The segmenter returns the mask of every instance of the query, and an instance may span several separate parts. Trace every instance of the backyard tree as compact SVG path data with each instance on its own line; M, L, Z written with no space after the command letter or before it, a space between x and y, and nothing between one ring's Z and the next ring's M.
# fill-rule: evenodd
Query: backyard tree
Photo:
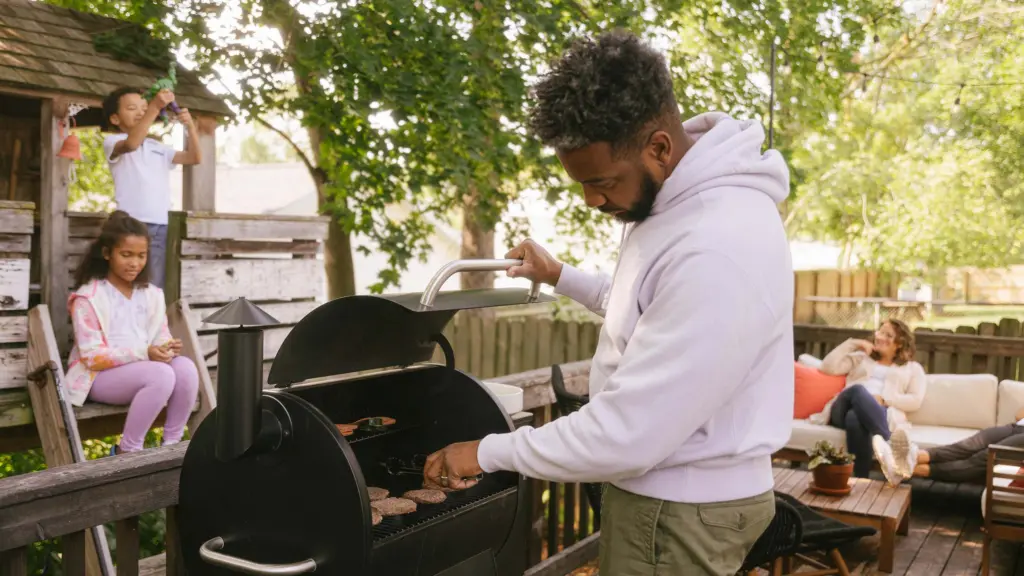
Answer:
M854 259L871 268L933 275L950 266L1000 266L1020 261L1024 239L1024 209L1021 202L1024 191L1024 44L1024 20L1018 3L1001 0L952 0L926 4L906 28L883 28L881 43L864 54L860 74L847 74L848 94L842 109L818 130L807 133L794 153L794 168L803 174L788 224L792 232L843 244L845 260Z
M294 145L317 186L320 211L332 217L326 253L330 297L354 292L353 251L353 234L366 235L390 260L373 289L393 286L410 260L429 251L432 222L451 213L460 214L464 257L489 257L495 252L493 233L508 203L529 187L544 190L559 212L562 230L587 242L607 231L608 221L584 209L579 195L570 192L555 158L536 144L523 127L529 84L574 33L624 25L661 43L669 55L684 116L717 109L767 122L770 44L777 44L776 145L788 156L803 132L819 130L837 108L847 78L818 61L825 57L855 71L854 53L885 19L901 18L882 0L844 0L801 3L799 11L778 0L758 3L662 0L587 1L583 0L452 1L376 0L329 3L307 0L246 0L238 4L211 0L185 0L170 5L140 0L50 0L59 4L141 22L163 43L177 45L196 62L204 79L228 74L239 87L231 96L243 120L261 121L273 114L300 118L312 146ZM487 286L493 277L487 274L465 277L464 286ZM131 42L137 57L156 57ZM388 209L400 203L410 208L399 215Z

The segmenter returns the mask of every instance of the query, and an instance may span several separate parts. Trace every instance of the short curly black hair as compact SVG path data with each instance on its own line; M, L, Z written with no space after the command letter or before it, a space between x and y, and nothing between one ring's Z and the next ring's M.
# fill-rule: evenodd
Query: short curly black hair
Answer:
M608 142L616 153L642 145L651 131L664 119L679 118L678 105L674 96L672 80L665 58L635 35L625 30L612 30L596 37L576 40L533 88L535 103L529 115L529 128L544 144L561 151L575 150L597 142Z

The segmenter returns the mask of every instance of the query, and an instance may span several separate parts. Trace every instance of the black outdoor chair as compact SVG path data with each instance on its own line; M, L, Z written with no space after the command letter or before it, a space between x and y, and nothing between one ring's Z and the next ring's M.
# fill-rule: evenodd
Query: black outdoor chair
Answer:
M803 526L798 510L782 499L776 494L776 513L769 525L755 543L748 554L740 570L740 574L748 573L755 574L757 569L762 567L769 570L773 575L781 574L782 560L795 554L800 545L803 535Z
M552 367L551 381L557 404L562 414L567 415L580 409L589 401L589 395L579 395L568 392L565 386L563 375L559 365L555 364ZM594 514L595 529L599 529L601 513L601 501L602 487L600 483L580 483Z
M777 503L782 500L798 512L802 526L802 538L792 556L818 569L814 574L823 576L832 575L849 576L849 571L838 547L854 542L864 537L871 536L877 532L874 527L856 526L831 518L812 509L790 495L776 492ZM828 555L836 566L831 567L820 561L809 556L815 553L822 553Z

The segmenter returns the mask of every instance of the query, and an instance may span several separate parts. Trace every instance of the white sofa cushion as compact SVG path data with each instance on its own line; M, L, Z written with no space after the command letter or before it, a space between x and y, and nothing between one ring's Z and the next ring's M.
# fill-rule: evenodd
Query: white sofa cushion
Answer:
M1021 408L1024 408L1024 382L1012 380L1004 380L999 383L998 396L997 425L1005 425L1017 421L1016 414Z
M914 428L918 425L981 429L996 425L997 413L998 379L992 374L929 374L927 378L927 387L924 400L920 409L906 414Z
M820 368L823 361L809 354L802 354L798 356L797 362L805 366L812 368Z
M1015 494L1003 492L998 492L994 498L993 508L1000 514L1016 516L1020 516L1024 523L1024 508L1005 506L999 506L994 502L1005 501L1016 503L1024 503L1024 494ZM995 471L1000 473L1013 474L1017 473L1018 467L1006 465L996 465ZM996 486L1003 487L1009 486L1012 480L1007 478L994 478L993 482ZM987 488L982 492L981 503L981 508L982 516L985 517L985 502L987 495Z
M826 440L837 447L846 449L846 435L845 430L828 425L819 425L811 423L806 420L793 420L790 438L786 445L787 449L803 451L812 450L817 441ZM921 447L926 449L954 443L967 438L977 433L977 429L941 426L915 425L908 430L909 438Z

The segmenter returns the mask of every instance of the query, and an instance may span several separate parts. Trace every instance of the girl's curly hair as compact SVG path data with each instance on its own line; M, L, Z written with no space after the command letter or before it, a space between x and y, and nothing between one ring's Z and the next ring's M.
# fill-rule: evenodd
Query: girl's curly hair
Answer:
M674 97L672 80L665 58L629 31L613 30L592 38L577 39L533 88L535 103L529 115L529 128L544 144L559 150L573 150L598 142L608 142L615 153L640 147L664 118L679 118L678 105Z

